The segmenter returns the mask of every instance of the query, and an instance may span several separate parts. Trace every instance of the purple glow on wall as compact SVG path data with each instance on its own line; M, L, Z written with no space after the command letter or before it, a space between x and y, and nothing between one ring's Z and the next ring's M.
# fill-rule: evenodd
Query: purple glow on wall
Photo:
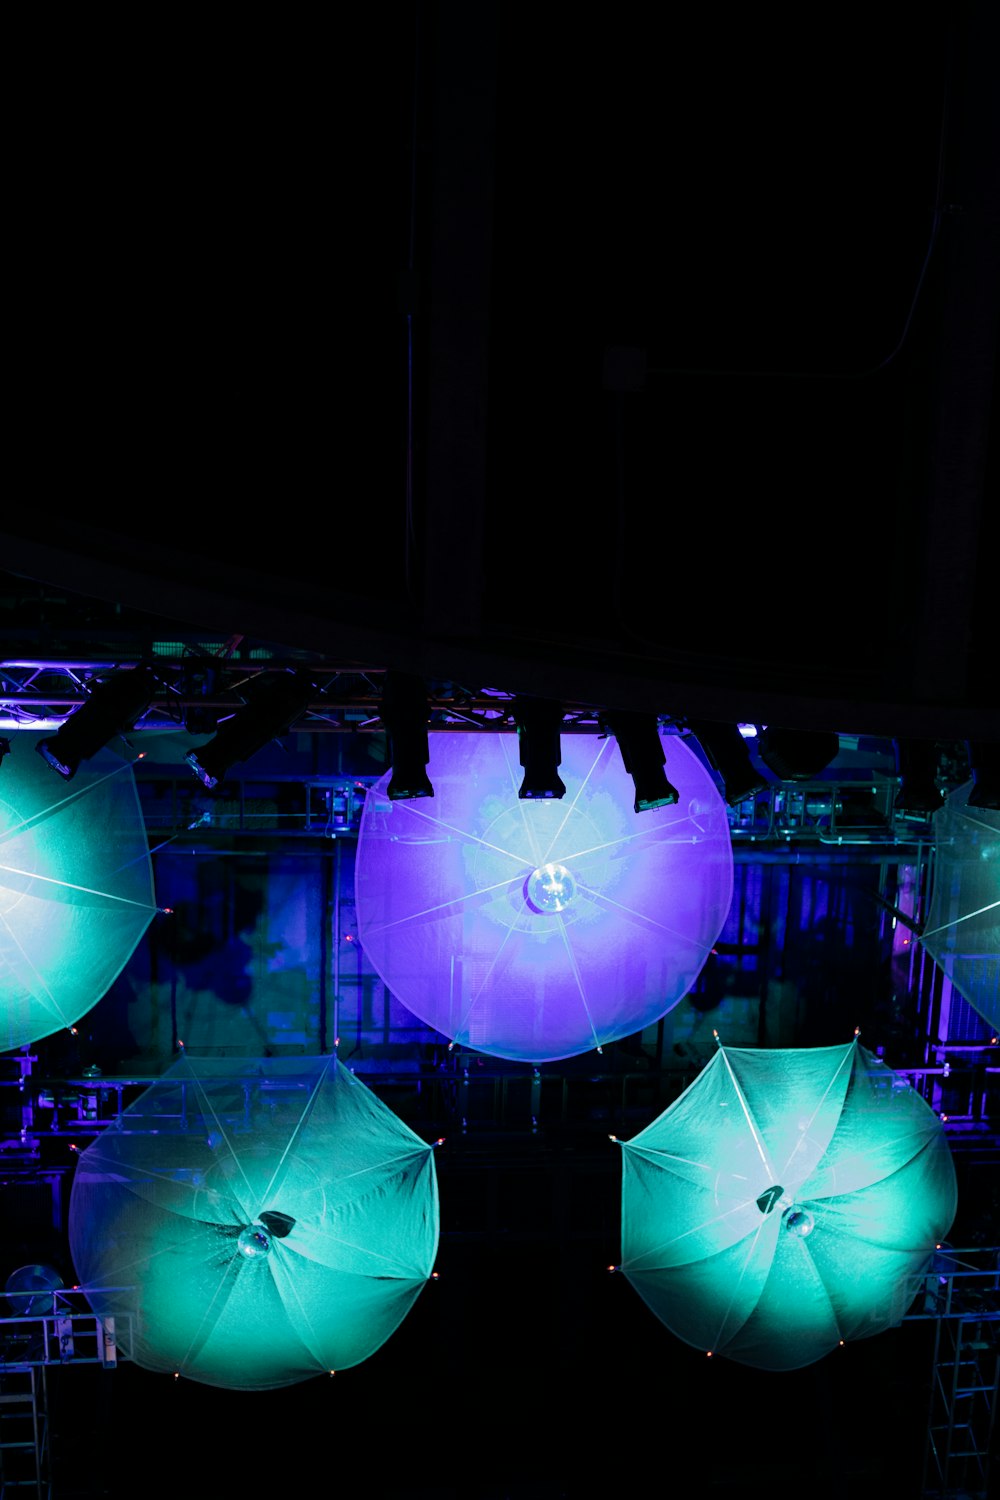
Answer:
M367 957L389 988L414 1014L455 1041L493 1055L536 1062L572 1056L633 1033L668 1012L690 989L725 921L732 895L732 855L726 809L707 771L677 735L665 737L666 774L679 793L677 805L634 814L634 788L612 738L563 736L560 774L568 790L561 800L521 801L517 740L508 734L431 734L429 772L435 799L389 802L387 773L369 792L361 824L356 870L358 930Z

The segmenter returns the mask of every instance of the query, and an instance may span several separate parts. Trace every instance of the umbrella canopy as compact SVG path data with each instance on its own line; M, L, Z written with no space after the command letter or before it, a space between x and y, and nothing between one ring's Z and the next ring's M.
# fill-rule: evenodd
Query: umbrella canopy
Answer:
M0 783L0 1051L23 1046L73 1024L105 994L131 956L156 911L146 833L131 766L112 750L102 750L79 769L71 789L33 750L39 736L19 733L4 763Z
M921 941L958 990L994 1029L1000 1029L1000 811L967 806L973 782L951 792L942 808L934 816L934 857L932 893Z
M358 1363L378 1349L399 1324L430 1275L438 1239L438 1200L432 1149L333 1057L253 1060L234 1065L232 1059L181 1059L80 1156L70 1208L70 1242L76 1270L95 1313L120 1319L122 1348L147 1370L180 1372L200 1382L232 1389L272 1389Z
M441 733L429 736L434 800L389 801L385 775L367 797L359 837L355 880L359 933L365 953L389 988L416 1015L453 1040L497 1056L536 1061L572 1056L634 1032L667 1012L689 991L724 923L732 896L732 851L725 807L706 769L678 736L665 736L666 774L680 795L675 805L634 813L635 789L612 738L564 736L560 774L567 790L562 800L519 800L520 771L517 742L510 735Z
M956 1211L956 1182L952 1158L940 1121L910 1085L855 1042L846 1046L765 1051L721 1047L690 1087L660 1117L623 1147L622 1270L659 1318L678 1336L696 1347L765 1369L791 1370L813 1362L845 1340L869 1336L899 1322L916 1293L918 1283Z

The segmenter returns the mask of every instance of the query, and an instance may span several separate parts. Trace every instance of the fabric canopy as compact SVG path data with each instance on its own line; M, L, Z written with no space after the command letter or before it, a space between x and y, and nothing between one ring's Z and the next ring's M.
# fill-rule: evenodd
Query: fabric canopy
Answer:
M721 1048L677 1102L623 1147L622 1270L658 1317L679 1337L698 1348L764 1369L787 1370L810 1364L845 1340L870 1336L898 1323L912 1301L938 1241L947 1233L956 1211L956 1178L942 1123L910 1085L854 1041L846 1046L767 1051Z
M934 818L934 859L931 898L920 940L958 990L995 1030L1000 1029L1000 811L967 805L973 781L952 792Z
M135 950L156 911L146 834L131 766L112 750L102 750L79 769L71 789L34 750L39 735L20 733L14 736L0 776L0 1051L20 1047L73 1024L103 997Z
M119 1319L119 1337L126 1355L147 1369L179 1372L203 1383L235 1389L275 1388L359 1363L379 1348L402 1320L431 1273L438 1240L438 1200L432 1149L333 1057L234 1061L183 1057L80 1156L72 1193L69 1236L77 1274L96 1313Z

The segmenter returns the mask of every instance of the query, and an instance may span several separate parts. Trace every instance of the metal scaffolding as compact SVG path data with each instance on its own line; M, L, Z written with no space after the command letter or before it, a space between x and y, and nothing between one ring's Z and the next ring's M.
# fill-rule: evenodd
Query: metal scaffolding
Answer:
M989 1500L991 1463L1000 1375L1000 1247L957 1249L941 1246L927 1277L924 1294L906 1320L932 1320L935 1326L930 1395L921 1500Z
M114 1369L118 1360L116 1320L103 1319L85 1308L86 1290L77 1288L45 1294L45 1313L0 1318L0 1500L50 1499L53 1493L48 1401L47 1370L50 1366L96 1365Z

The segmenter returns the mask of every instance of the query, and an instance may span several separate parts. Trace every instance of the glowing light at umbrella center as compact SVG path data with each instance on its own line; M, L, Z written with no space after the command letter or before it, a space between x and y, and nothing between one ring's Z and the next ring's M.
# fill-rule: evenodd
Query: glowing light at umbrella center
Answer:
M801 1237L805 1237L810 1234L814 1226L813 1216L807 1211L792 1205L785 1210L782 1216L783 1225L786 1230Z
M565 910L577 895L576 881L565 865L558 863L547 863L534 869L525 882L524 891L526 901L530 909L541 915Z
M238 1236L238 1249L248 1260L268 1255L271 1248L271 1237L263 1224L258 1221L244 1228Z

